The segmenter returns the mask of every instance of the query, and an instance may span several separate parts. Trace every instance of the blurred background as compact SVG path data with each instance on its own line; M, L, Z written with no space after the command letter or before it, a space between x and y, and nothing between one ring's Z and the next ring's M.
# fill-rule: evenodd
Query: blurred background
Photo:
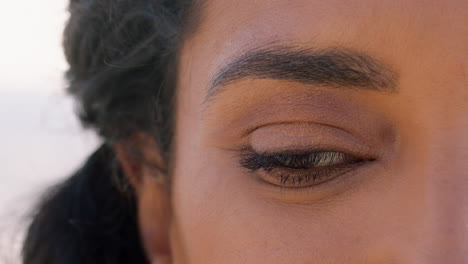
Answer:
M63 55L61 45L61 34L68 15L66 9L68 0L47 0L43 1L33 0L0 0L0 173L0 264L19 263L19 251L25 228L28 223L28 215L33 207L47 187L62 180L78 167L88 154L97 146L98 140L91 131L84 131L80 126L74 113L72 100L66 95L63 75L67 67Z

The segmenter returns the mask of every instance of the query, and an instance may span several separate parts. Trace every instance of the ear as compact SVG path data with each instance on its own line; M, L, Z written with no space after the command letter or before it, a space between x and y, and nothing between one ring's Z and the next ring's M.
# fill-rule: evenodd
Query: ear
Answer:
M114 144L114 149L122 169L125 175L135 192L138 206L139 222L140 231L148 258L154 263L170 263L171 255L169 239L169 228L171 215L169 194L167 182L168 179L164 172L165 165L159 151L159 149L153 138L144 134L139 134L132 137L128 140L118 142Z
M160 150L154 139L150 136L144 133L137 133L127 139L116 141L113 146L119 163L127 179L138 197L142 186L145 175L149 176L149 174L156 178L162 178L161 180L166 179L165 175L163 175L163 171L165 170L166 166L160 154Z

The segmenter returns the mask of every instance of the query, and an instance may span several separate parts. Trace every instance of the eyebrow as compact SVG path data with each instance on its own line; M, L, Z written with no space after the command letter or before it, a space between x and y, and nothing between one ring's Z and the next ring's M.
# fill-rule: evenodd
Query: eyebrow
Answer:
M367 54L343 48L336 48L323 50L303 49L285 46L274 46L270 47L250 50L232 59L224 66L219 69L209 84L205 102L209 101L218 94L224 91L227 85L246 79L267 79L280 80L324 87L339 88L347 88L363 90L371 90L383 92L395 92L397 85L397 76L392 69Z

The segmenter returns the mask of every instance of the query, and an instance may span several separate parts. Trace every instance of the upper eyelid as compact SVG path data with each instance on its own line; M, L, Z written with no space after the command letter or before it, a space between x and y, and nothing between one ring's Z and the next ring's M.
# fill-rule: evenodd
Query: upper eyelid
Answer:
M310 155L317 154L317 156L322 153L337 153L342 154L346 157L352 157L357 159L355 160L360 160L361 158L355 156L347 153L336 151L325 150L325 151L308 152L299 154L287 154L281 153L275 154L263 155L254 151L245 152L241 154L240 165L252 171L257 170L261 168L267 168L269 169L277 167L278 164L285 163L280 161L277 157L302 159L303 158L310 158ZM287 165L283 167L288 168Z
M305 121L301 121L295 120L293 121L269 122L269 123L260 124L250 127L246 128L242 133L242 136L246 136L261 128L266 128L284 125L309 125L325 127L336 129L340 130L348 134L353 135L352 131L348 130L345 128L327 123L323 122L323 123L316 121L313 122L304 120Z
M345 152L344 150L337 148L320 146L316 147L302 147L298 146L276 149L273 151L256 150L251 146L244 146L239 149L240 154L255 154L263 156L284 155L307 155L312 153L327 152Z
M333 151L349 153L355 155L366 154L374 154L377 148L372 148L374 141L361 135L357 136L348 130L341 127L325 124L321 124L314 122L283 122L281 123L271 123L257 128L250 134L244 140L249 142L250 145L256 152L268 154L279 152L283 153L287 151L297 152L298 151L304 152L313 151Z

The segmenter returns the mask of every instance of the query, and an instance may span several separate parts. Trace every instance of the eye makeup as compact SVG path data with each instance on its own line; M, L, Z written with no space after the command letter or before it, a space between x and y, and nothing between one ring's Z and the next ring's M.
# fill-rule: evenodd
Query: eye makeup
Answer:
M231 164L237 167L236 173L242 174L242 179L247 179L250 187L254 188L256 193L280 200L317 200L353 188L354 184L365 178L356 176L370 176L369 171L380 167L380 162L387 154L386 144L393 139L391 125L372 105L360 99L359 94L311 89L306 92L305 88L283 83L277 83L254 81L246 83L253 85L241 97L234 88L228 92L230 96L222 95L205 110L204 127L206 144L216 149L228 151L233 159Z
M346 153L322 150L312 150L304 152L296 153L290 151L281 153L259 153L249 149L244 149L241 153L241 157L239 162L241 166L247 169L252 173L258 175L259 178L266 182L279 187L298 188L310 187L331 180L356 168L364 163L374 161L373 159L360 158Z
M278 187L287 188L299 188L312 187L336 178L358 168L366 163L375 161L378 156L363 142L344 130L338 128L325 125L309 123L283 123L279 124L273 124L258 128L250 133L247 146L239 151L239 165L248 170L250 174L265 182Z
M359 148L384 149L376 146L393 142L392 124L376 108L361 99L358 94L349 92L324 91L319 89L300 87L296 85L267 81L252 81L238 86L250 85L249 89L236 87L214 101L203 113L203 125L200 129L206 130L206 140L211 145L216 145L222 148L232 149L248 145L247 137L257 137L254 148L258 150L269 150L273 146L280 148L292 148L296 149L302 146L326 147L332 140L339 139L340 143L332 146L349 146L354 149ZM295 137L310 138L299 141L300 145L294 143ZM241 143L236 146L232 143Z

